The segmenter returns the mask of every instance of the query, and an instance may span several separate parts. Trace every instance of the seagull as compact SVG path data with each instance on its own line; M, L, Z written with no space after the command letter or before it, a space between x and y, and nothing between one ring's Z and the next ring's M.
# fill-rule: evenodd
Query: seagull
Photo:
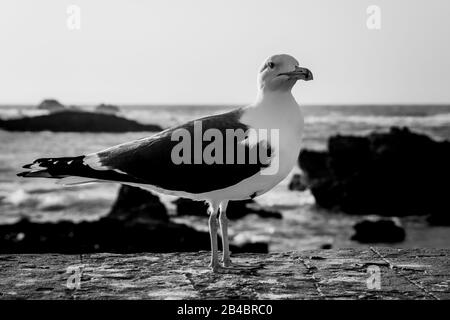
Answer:
M17 173L22 177L35 177L59 179L58 183L64 185L73 185L96 182L114 182L138 187L149 190L208 203L209 220L208 221L211 245L211 262L209 266L213 272L238 270L249 266L232 264L230 256L226 210L229 201L252 199L269 191L284 179L296 164L300 150L304 126L304 121L300 107L290 91L298 80L312 81L313 76L310 70L299 66L299 62L292 56L286 54L272 55L264 62L258 73L258 92L254 103L225 113L199 118L165 130L149 137L117 145L95 153L73 157L40 158L22 167L28 171ZM221 265L218 256L218 229L220 225L223 254Z

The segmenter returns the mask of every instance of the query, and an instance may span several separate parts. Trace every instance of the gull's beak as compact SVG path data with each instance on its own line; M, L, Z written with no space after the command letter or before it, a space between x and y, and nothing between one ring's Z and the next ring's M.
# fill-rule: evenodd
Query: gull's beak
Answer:
M313 80L313 75L311 71L309 69L296 66L294 71L278 74L281 75L285 75L291 78L298 80L304 80L306 81Z

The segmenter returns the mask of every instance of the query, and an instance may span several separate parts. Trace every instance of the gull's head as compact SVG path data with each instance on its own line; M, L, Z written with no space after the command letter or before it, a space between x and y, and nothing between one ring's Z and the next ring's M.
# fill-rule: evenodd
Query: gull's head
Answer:
M313 76L310 70L299 66L299 62L292 56L285 54L281 54L279 55L274 55L270 57L265 61L260 70L258 76L258 85L260 90L269 91L290 91L297 81L298 80L303 80L308 81L313 79Z

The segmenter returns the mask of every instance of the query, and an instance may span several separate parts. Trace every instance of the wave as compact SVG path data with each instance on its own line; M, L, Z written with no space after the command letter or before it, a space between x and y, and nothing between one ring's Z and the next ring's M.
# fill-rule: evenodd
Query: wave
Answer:
M349 123L350 124L356 124L376 126L412 126L435 127L450 126L450 113L438 114L426 116L394 116L354 115L332 114L325 116L305 116L305 124L317 124L332 125Z
M33 209L41 211L54 211L69 208L73 209L77 207L83 208L88 205L93 207L102 206L106 204L110 204L112 199L107 198L109 195L107 190L98 189L97 191L87 190L82 190L82 192L72 192L66 189L59 189L59 191L48 189L44 189L28 191L24 189L18 189L4 196L0 200L2 204L6 204L15 207Z
M18 118L26 116L28 117L44 115L49 114L49 111L46 110L32 109L8 108L0 108L0 118L3 119L9 119Z

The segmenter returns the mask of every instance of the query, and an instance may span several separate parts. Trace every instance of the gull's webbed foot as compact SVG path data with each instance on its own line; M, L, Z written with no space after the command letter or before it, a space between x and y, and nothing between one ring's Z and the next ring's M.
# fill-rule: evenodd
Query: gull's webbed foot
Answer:
M222 266L217 262L218 263L214 263L210 262L208 266L211 270L212 272L217 273Z
M242 264L232 263L231 260L225 260L223 264L223 265L218 264L214 265L210 262L209 266L214 273L229 273L233 274L244 273L252 273L264 267L264 264Z
M243 263L243 264L231 262L231 259L227 261L224 261L223 266L223 267L232 269L241 270L255 270L263 268L265 266L261 263L249 264Z

